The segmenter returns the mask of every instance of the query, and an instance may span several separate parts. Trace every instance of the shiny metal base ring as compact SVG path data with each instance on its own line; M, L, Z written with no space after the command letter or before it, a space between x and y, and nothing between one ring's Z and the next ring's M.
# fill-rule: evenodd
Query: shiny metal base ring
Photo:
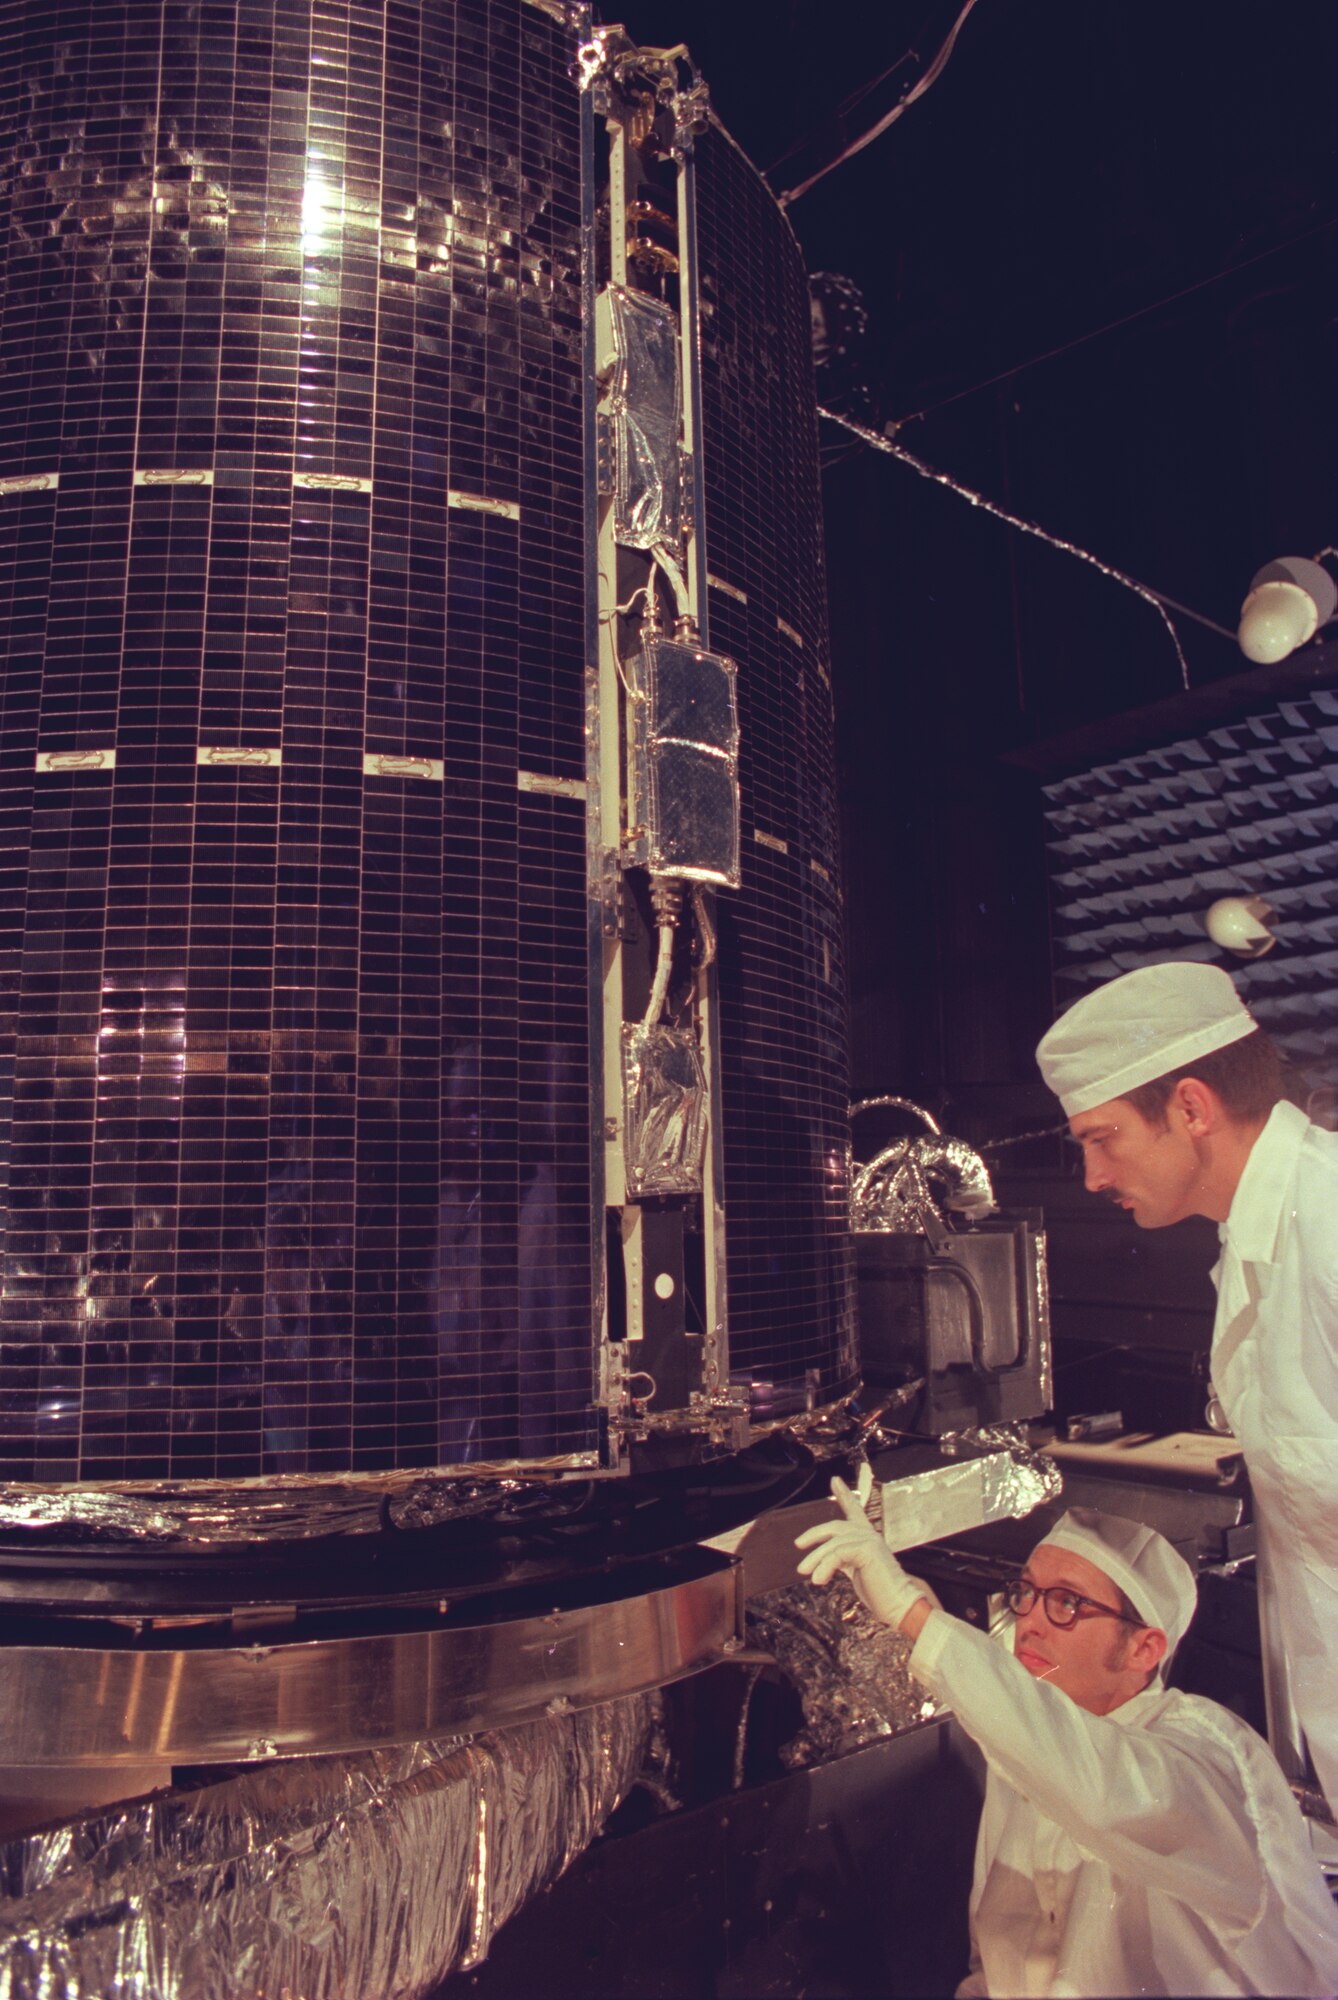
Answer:
M203 1635L177 1630L107 1644L108 1624L99 1620L84 1644L0 1644L0 1765L213 1764L364 1749L483 1731L648 1690L705 1668L738 1647L741 1628L741 1571L724 1559L702 1550L667 1562L662 1586L646 1589L647 1573L638 1567L636 1594L603 1593L603 1601L474 1623L417 1621L419 1629L366 1632L272 1644L198 1643Z

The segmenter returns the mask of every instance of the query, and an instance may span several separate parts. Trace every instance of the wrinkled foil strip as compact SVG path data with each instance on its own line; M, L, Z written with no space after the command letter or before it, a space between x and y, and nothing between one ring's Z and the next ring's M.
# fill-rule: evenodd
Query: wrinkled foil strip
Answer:
M800 1582L756 1597L746 1607L748 1645L772 1654L800 1695L804 1717L803 1728L779 1753L788 1768L810 1768L927 1721L943 1708L909 1673L910 1641L877 1620L860 1604L846 1578L838 1576L825 1591Z
M272 1481L228 1484L154 1482L113 1487L0 1485L0 1533L60 1534L62 1539L88 1543L188 1544L198 1549L379 1533L387 1523L406 1529L491 1514L514 1496L554 1492L554 1473L590 1469L594 1460L584 1457L525 1462L523 1479L504 1466L473 1466L467 1476L414 1473L369 1475L362 1481L287 1474Z
M1023 1518L1060 1495L1063 1477L1054 1461L1028 1448L1009 1427L946 1434L939 1446L957 1461L881 1484L882 1532L893 1551L913 1548L1003 1520ZM964 1455L974 1449L983 1455Z
M272 1764L199 1789L179 1789L0 1844L0 1994L7 2000L205 2000L228 1995L301 1996L301 2000L421 2000L451 1971L480 1964L501 1924L584 1850L637 1776L651 1733L655 1698L640 1696L466 1740L423 1742L402 1749Z
M949 1466L934 1466L933 1472L914 1472L902 1480L887 1480L882 1487L882 1530L889 1548L915 1548L1001 1520L1020 1520L1050 1500L1058 1500L1062 1479L1058 1465L1037 1453L1020 1447L1016 1450L993 1450L981 1458L964 1458Z
M1018 1463L1026 1465L1042 1477L1052 1470L1051 1461L1030 1446L1026 1422L1019 1422L967 1427L941 1434L936 1441L941 1452L946 1456L968 1456L973 1453L988 1452L1005 1452Z
M676 546L682 535L680 442L681 404L677 315L667 305L621 287L609 286L606 290L616 359L609 403L613 432L615 485L615 537L622 545L642 549Z

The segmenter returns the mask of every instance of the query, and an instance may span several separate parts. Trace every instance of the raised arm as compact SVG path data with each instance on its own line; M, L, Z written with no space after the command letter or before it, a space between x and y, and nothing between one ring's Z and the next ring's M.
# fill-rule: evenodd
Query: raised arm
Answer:
M1118 1873L1176 1897L1234 1935L1247 1933L1263 1910L1267 1886L1238 1772L1175 1727L1149 1728L1141 1718L1093 1715L1059 1690L1034 1677L1000 1644L940 1611L924 1619L910 1662L912 1672L946 1702L1004 1779L1087 1850Z

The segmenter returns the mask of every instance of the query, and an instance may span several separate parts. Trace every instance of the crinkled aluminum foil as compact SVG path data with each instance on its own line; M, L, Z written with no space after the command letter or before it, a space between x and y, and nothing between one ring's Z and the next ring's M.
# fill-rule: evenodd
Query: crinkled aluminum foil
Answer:
M996 1205L991 1179L982 1157L963 1141L925 1134L895 1141L864 1166L856 1166L851 1192L851 1227L860 1232L924 1234L926 1221L942 1223L945 1210L976 1219L994 1212Z
M636 1195L700 1192L707 1130L707 1087L700 1054L693 1034L667 1027L628 1023L623 1027L624 1093L624 1146L629 1191Z
M629 836L628 855L656 874L738 888L740 880L737 669L730 658L651 633L625 665L633 699L629 707L631 807L638 828Z
M272 1764L202 1788L176 1790L0 1844L0 1996L12 2000L223 2000L223 1996L301 1996L301 2000L418 2000L452 1970L481 1963L500 1924L583 1851L636 1777L651 1730L654 1698L641 1696L467 1740L420 1743L397 1750Z
M1026 1446L1010 1428L946 1434L939 1444L956 1462L882 1483L882 1529L891 1549L903 1551L1003 1520L1024 1518L1038 1507L1059 1497L1063 1478L1056 1463Z
M942 1706L909 1673L910 1641L874 1618L859 1602L846 1579L838 1576L825 1591L800 1582L756 1597L747 1606L748 1644L772 1654L799 1693L804 1712L804 1728L779 1753L792 1769L818 1765L880 1739L899 1733L939 1713Z
M670 306L612 284L605 293L615 356L608 400L613 432L615 489L615 536L622 545L642 549L677 546L682 534L680 441L681 403L678 318Z
M551 1479L509 1477L510 1467L477 1465L466 1474L383 1473L346 1481L299 1474L232 1484L150 1482L115 1488L0 1485L0 1533L59 1534L63 1542L181 1544L204 1548L379 1533L387 1520L397 1528L421 1527L495 1512L509 1496L555 1489ZM584 1467L586 1460L526 1461L525 1472L550 1474Z
M1042 1480L1052 1478L1056 1472L1053 1462L1030 1445L1027 1425L1022 1422L970 1427L942 1433L936 1441L944 1456L968 1456L974 1453L1005 1452L1020 1466L1025 1466Z

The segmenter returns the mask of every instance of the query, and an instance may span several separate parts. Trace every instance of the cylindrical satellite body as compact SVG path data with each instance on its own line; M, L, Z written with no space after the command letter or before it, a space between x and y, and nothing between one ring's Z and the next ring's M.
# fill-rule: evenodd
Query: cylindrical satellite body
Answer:
M648 63L558 0L0 0L0 507L7 655L0 710L4 1298L0 1302L0 1478L11 1503L70 1487L104 1491L441 1474L619 1472L637 1452L727 1452L765 1418L831 1405L853 1386L839 867L807 291L800 252L772 198L671 58ZM676 492L647 518L636 453L668 409L658 445ZM639 362L654 352L668 369L647 394Z

